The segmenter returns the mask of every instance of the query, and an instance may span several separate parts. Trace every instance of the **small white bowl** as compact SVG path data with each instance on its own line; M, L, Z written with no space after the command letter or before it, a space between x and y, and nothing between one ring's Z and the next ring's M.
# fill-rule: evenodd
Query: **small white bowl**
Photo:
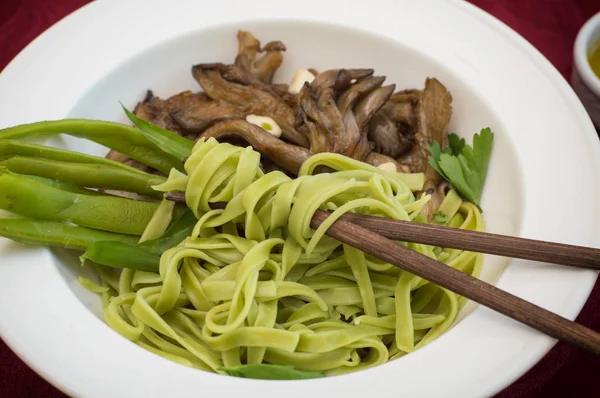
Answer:
M596 46L600 45L600 12L586 22L579 32L574 47L574 65L572 73L571 82L574 89L585 107L596 127L600 129L600 77L595 74L590 65L588 58L590 53Z

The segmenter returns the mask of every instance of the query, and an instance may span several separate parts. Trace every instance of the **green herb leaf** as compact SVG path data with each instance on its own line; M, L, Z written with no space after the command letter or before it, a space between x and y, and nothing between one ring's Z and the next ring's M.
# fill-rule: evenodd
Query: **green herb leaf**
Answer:
M462 150L466 143L464 138L459 138L456 134L452 133L448 135L449 147L451 150L451 154L455 156L456 156L461 153Z
M481 129L480 134L474 134L472 147L466 144L463 139L459 139L455 134L449 134L449 147L441 149L439 144L436 142L428 146L431 155L428 160L430 165L445 179L450 182L463 198L479 207L480 200L490 158L493 140L493 133L489 128Z
M191 154L194 144L193 142L182 137L168 130L162 128L137 117L125 107L121 104L126 114L130 120L141 132L144 136L158 147L158 148L182 161Z
M136 247L143 249L148 252L156 255L160 255L165 251L176 246L189 236L190 236L197 221L192 211L188 210L177 219L173 221L167 230L160 237L137 244Z
M233 367L225 367L218 369L228 373L229 375L239 377L257 379L280 380L288 380L307 379L324 377L323 373L317 372L299 371L290 366L275 365L269 364L255 364L253 365L244 365Z
M447 216L443 213L438 211L433 214L433 218L432 220L437 223L444 224L448 222L448 216Z
M441 148L438 142L434 141L431 145L428 145L428 149L431 155L428 159L429 164L443 177L447 179L444 175L444 174L439 164L439 162L442 152Z

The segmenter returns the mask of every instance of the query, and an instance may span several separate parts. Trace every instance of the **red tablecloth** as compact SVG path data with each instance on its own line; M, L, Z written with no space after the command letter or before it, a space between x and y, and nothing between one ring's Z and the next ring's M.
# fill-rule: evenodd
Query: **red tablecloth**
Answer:
M499 18L526 38L550 60L566 78L570 75L573 43L578 30L584 22L600 9L600 0L472 0L475 4ZM559 344L532 369L512 385L500 393L497 397L561 397L566 396L589 397L600 397L600 381L595 378L600 376L600 360L563 344ZM0 0L0 70L24 47L39 34L61 18L88 2L84 0ZM8 347L0 341L0 397L24 398L29 397L63 397L65 396L38 376L16 357ZM600 331L600 285L599 281L577 320L582 324Z

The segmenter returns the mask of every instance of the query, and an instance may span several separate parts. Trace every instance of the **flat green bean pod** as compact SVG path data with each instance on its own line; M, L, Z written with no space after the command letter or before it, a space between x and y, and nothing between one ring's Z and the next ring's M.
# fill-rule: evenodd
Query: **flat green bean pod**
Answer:
M83 119L65 119L54 121L46 121L20 125L0 130L0 140L16 140L36 136L44 136L60 134L66 134L90 140L117 151L166 174L173 168L183 169L181 160L165 152L155 144L149 140L137 129L120 123Z
M4 167L14 173L38 176L48 179L67 183L82 187L133 192L143 195L159 198L163 195L151 187L163 183L166 178L145 173L135 172L102 164L86 163L74 163L57 160L42 159L34 157L15 156L0 162L0 167Z
M96 195L77 193L51 186L41 181L25 176L7 173L0 173L0 209L5 210L26 217L35 219L70 223L85 227L107 231L135 235L141 235L149 222L158 206L155 202L139 201L125 198L106 195Z
M69 249L85 250L93 244L102 241L117 241L129 244L135 244L137 237L129 235L114 233L73 225L52 221L35 220L19 218L0 218L0 236L8 238L21 243L61 247Z
M40 159L54 160L73 163L77 163L96 164L114 167L143 175L148 175L145 172L116 161L100 157L89 155L83 153L34 144L22 142L14 140L2 139L0 142L0 162L16 156L33 157Z

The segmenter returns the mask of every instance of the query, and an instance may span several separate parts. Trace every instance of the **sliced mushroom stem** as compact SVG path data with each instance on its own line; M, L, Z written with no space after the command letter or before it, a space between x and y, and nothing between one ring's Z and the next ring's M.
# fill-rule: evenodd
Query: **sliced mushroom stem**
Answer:
M243 140L274 163L297 176L303 162L313 154L304 148L286 143L265 131L265 130L244 120L237 119L219 122L214 125L203 133L202 137L213 137L219 141L237 138Z

